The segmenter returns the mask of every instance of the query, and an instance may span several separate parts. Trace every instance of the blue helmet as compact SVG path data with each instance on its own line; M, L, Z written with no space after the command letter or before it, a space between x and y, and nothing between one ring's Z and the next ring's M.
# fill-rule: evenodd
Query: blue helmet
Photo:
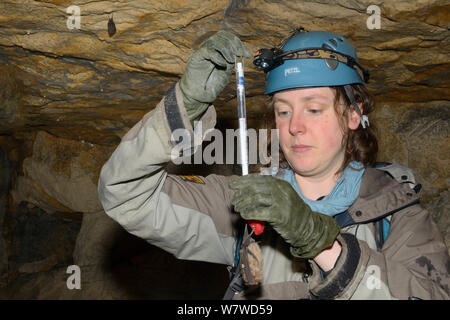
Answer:
M256 53L254 62L256 66L268 72L266 85L265 94L269 94L288 89L307 87L337 86L355 84L363 84L368 81L369 76L368 71L362 68L359 64L355 49L348 40L339 35L330 32L318 31L304 32L296 34L287 40L281 49L262 49Z

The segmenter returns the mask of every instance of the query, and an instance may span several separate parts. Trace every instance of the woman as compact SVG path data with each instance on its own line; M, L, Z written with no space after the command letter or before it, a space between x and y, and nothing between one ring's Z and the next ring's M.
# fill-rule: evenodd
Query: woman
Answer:
M199 118L205 131L215 124L215 111L211 105L229 81L236 57L249 55L247 48L238 38L228 32L219 32L205 41L188 60L185 72L180 81L169 89L162 101L128 132L101 171L98 190L105 212L131 233L183 259L206 261L231 266L234 277L226 296L233 299L265 298L270 299L449 299L449 260L446 247L428 212L419 203L419 198L407 183L399 183L392 176L409 176L397 167L372 168L376 157L377 143L366 115L373 110L374 104L364 86L368 74L359 66L354 47L341 36L327 32L301 32L293 35L277 48L260 52L256 63L268 71L266 93L270 97L282 152L288 167L276 171L272 177L254 174L243 177L229 177L214 175L192 179L168 174L164 168L171 158L171 151L177 141L171 141L171 134L179 128L193 133L192 123ZM254 240L245 227L242 235L242 219L265 221L265 232Z

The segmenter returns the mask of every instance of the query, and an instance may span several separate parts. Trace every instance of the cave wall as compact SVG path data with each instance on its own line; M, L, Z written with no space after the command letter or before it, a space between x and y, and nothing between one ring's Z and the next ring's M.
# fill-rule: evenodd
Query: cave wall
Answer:
M376 96L377 108L369 120L377 127L380 140L379 161L397 162L413 169L417 182L422 184L421 198L432 213L449 246L449 135L450 95L448 75L449 65L449 26L450 6L447 1L355 1L351 0L275 1L248 0L210 1L191 0L185 1L123 1L3 0L0 4L0 208L0 298L76 299L189 298L220 298L227 280L226 270L219 266L201 263L180 261L128 234L104 214L96 194L97 179L101 168L128 129L157 104L168 88L181 77L187 58L203 40L218 30L228 30L239 36L253 52L262 47L273 47L293 29L301 26L308 30L328 30L346 36L357 48L361 64L372 71L368 89ZM245 61L249 127L257 127L265 110L264 74L256 70L249 59ZM235 127L235 97L233 80L215 102L221 128ZM228 166L173 167L172 172L222 173L231 174L236 168ZM80 265L82 272L82 290L68 290L66 285L68 265ZM368 20L372 15L366 8L377 5L381 12L380 29L369 29ZM74 4L80 9L80 28L69 29L68 24L73 13L66 10ZM108 22L112 17L116 28L115 34L108 35Z

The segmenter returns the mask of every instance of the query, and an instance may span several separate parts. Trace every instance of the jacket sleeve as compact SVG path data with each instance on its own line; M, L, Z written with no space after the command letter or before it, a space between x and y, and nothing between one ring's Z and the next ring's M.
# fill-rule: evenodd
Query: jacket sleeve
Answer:
M450 263L447 249L440 233L428 212L419 204L415 204L392 215L390 234L380 252L369 247L366 242L357 239L353 234L341 233L337 240L342 244L342 254L335 267L325 279L321 279L319 266L312 262L313 274L310 283L311 293L318 298L329 299L449 299L449 289L450 283L449 274Z
M226 264L232 264L235 244L233 233L233 225L237 215L230 212L230 196L227 184L228 178L223 176L211 175L207 177L198 177L194 182L166 173L165 168L167 163L177 157L171 155L178 145L170 138L178 130L182 130L192 138L193 129L187 116L178 84L172 86L157 107L148 113L123 137L121 142L101 170L98 186L99 197L106 213L131 233L173 254L176 258ZM214 126L215 118L214 108L211 106L201 120L205 130Z

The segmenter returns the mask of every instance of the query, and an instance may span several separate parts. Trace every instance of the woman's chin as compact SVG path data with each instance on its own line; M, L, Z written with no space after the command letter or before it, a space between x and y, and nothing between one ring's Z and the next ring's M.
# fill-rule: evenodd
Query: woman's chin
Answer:
M295 159L287 159L292 169L297 173L303 175L309 175L314 172L317 167L317 163L314 163L314 162L307 159L297 159L293 158Z

